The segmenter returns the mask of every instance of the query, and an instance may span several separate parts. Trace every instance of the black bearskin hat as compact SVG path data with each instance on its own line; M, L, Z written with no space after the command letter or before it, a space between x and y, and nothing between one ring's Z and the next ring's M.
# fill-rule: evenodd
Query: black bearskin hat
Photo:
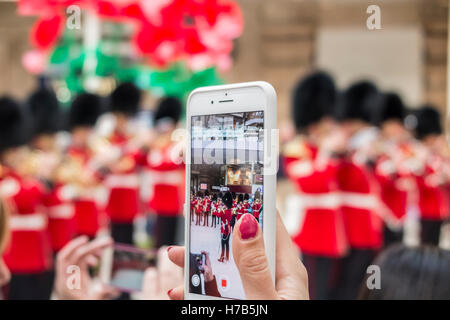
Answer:
M238 202L243 202L244 198L243 194L239 194L238 197Z
M93 94L87 93L83 93L75 97L72 103L71 107L69 111L69 129L71 130L77 126L92 127L95 125L98 118L102 112L102 101L100 96Z
M250 199L249 194L246 193L244 196L244 200L249 200Z
M125 82L116 87L116 89L110 94L110 110L113 112L119 112L130 116L134 116L138 112L140 104L141 98L141 90L134 84L130 82Z
M440 113L434 107L430 106L425 106L420 109L416 112L417 119L416 134L419 139L422 139L428 135L433 134L442 134L442 128L440 118Z
M231 209L233 204L233 201L232 196L230 192L226 192L223 196L222 199L223 203L227 206L227 208Z
M377 88L372 82L366 81L360 81L350 86L343 94L339 102L338 115L339 120L343 121L346 120L361 120L370 123L375 122L375 116L379 111L382 101L381 97Z
M401 98L398 94L392 92L384 94L382 106L379 110L379 114L376 121L380 124L386 121L391 120L398 120L399 122L403 122L406 113L404 104Z
M44 88L40 88L31 94L28 100L27 106L33 123L32 127L33 131L33 135L47 134L51 134L55 133L61 129L62 116L58 101L54 92L51 90Z
M217 195L215 192L212 197L213 202L214 201L217 201L218 196Z
M167 97L162 99L155 113L154 120L156 124L159 120L168 119L172 120L176 124L180 119L181 114L182 110L182 105L179 99L172 97Z
M236 193L234 191L230 194L232 194L232 198L235 199L236 197Z
M292 109L295 127L299 130L317 122L328 115L332 117L336 101L337 94L334 81L328 73L320 72L316 72L306 77L298 83L293 92Z
M30 137L29 120L23 108L14 100L5 96L0 98L0 153L7 149L17 147L27 143Z

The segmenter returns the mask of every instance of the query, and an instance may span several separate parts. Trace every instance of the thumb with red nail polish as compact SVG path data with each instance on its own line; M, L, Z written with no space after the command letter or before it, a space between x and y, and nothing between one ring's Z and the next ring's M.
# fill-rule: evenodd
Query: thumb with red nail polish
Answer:
M277 295L268 264L266 256L262 231L256 219L250 214L245 214L235 225L233 233L232 245L233 257L240 274L245 293L247 299L276 299Z

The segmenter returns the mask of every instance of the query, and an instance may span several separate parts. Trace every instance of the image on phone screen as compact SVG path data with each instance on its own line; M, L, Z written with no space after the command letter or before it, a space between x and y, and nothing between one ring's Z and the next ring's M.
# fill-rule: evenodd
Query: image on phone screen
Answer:
M234 299L246 299L238 269L235 264L232 249L232 233L235 225L244 214L252 214L263 228L264 136L264 111L259 111L192 116L191 121L190 203L189 240L190 244L189 261L189 287L190 293Z
M125 292L137 292L141 291L145 272L148 268L156 265L156 252L149 250L145 250L128 245L116 244L110 249L109 258L104 261L108 270L106 281L108 285L115 287Z

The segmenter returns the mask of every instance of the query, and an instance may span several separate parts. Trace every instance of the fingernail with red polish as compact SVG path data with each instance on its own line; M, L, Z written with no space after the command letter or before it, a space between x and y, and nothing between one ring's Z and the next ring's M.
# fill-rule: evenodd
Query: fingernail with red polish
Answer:
M245 240L250 239L255 237L258 231L258 224L255 218L250 214L246 214L241 218L242 220L239 228L241 236L241 239Z
M170 246L167 248L167 252L169 252L173 247L174 246Z
M170 289L170 291L169 289L167 293L168 295L169 297L170 295L173 290L174 289Z

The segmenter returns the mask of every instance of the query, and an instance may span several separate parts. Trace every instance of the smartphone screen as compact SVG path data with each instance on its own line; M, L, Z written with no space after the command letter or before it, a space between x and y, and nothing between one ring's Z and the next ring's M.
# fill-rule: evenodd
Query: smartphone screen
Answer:
M190 175L190 217L189 287L190 293L236 299L246 299L239 273L234 261L232 249L232 233L235 225L244 214L252 214L259 222L262 229L263 221L264 143L264 111L252 111L220 114L191 116L191 152Z
M107 250L102 260L102 265L103 273L101 277L106 284L117 288L125 292L136 292L141 291L145 272L148 268L156 265L156 252L151 250L145 250L127 245L116 244Z

